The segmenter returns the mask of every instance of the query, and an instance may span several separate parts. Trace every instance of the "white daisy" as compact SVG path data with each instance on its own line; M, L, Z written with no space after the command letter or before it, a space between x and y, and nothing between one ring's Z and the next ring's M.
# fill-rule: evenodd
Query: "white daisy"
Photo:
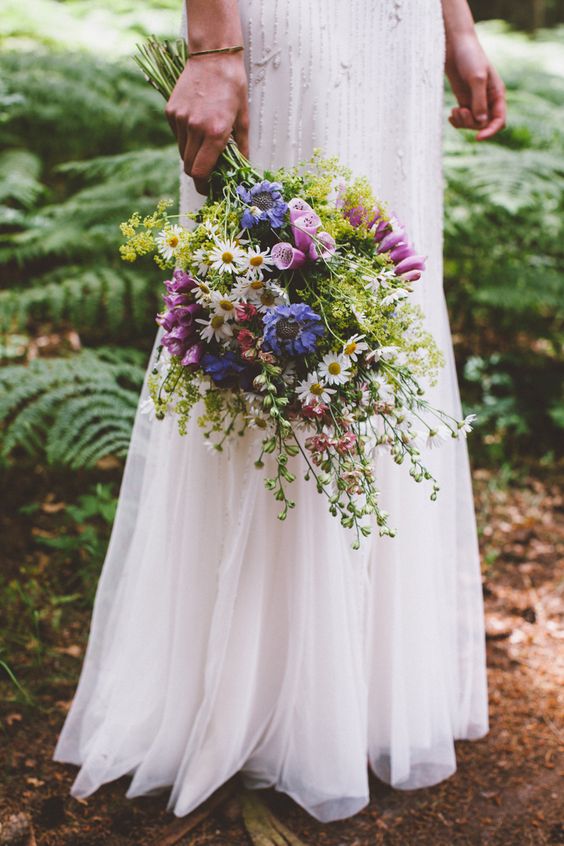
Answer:
M263 312L263 313L276 306L289 303L287 294L283 289L276 285L271 283L263 288L259 295L252 299L252 301L256 306L259 312Z
M215 314L221 315L227 321L233 320L236 315L236 302L229 296L218 291L211 291L211 304Z
M262 293L267 286L267 284L262 277L253 278L246 276L239 279L236 284L232 289L232 294L237 297L246 299L254 302L259 300Z
M251 247L245 254L242 263L242 269L246 271L247 275L252 278L263 279L263 273L273 262L268 250L261 251L258 247Z
M408 292L401 288L397 288L390 293L381 300L381 305L385 307L394 304L408 296Z
M222 273L239 273L246 253L234 239L223 240L217 239L215 245L210 251L209 256L210 266Z
M458 423L458 433L464 437L473 430L473 423L477 418L477 414L468 414L464 419L464 420Z
M214 339L220 341L232 337L233 333L233 329L230 323L225 319L223 315L215 313L208 320L199 318L195 321L199 323L204 327L200 332L200 337L204 340L209 343Z
M211 300L213 289L209 285L202 281L197 280L197 288L193 290L193 295L197 302L204 304L208 304Z
M426 441L426 447L431 448L438 447L450 436L450 432L443 426L438 426L434 428L429 428Z
M343 347L343 355L347 357L351 361L355 362L358 360L359 354L369 349L368 344L363 340L364 336L357 334L348 339L348 340Z
M183 230L181 226L177 225L173 225L164 229L157 235L155 240L158 249L163 258L168 261L174 258L181 244Z
M390 345L388 346L382 346L370 351L366 356L366 361L369 362L376 363L382 359L386 361L394 359L399 351L397 346Z
M307 376L307 378L299 383L295 390L304 405L320 403L320 402L328 404L331 400L331 395L335 393L335 390L327 386L315 371Z
M196 273L201 276L205 276L209 269L209 261L208 252L203 248L198 248L192 255L192 264L196 269Z
M328 385L341 385L346 383L350 377L350 369L351 363L347 356L330 353L325 355L319 366L319 375Z

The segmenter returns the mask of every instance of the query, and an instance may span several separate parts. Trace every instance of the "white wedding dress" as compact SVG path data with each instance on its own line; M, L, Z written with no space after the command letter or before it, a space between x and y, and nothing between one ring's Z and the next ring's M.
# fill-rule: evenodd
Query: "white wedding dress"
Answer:
M88 649L77 693L56 749L56 760L82 765L72 789L75 796L87 796L107 781L132 773L128 797L171 787L170 806L178 816L188 813L239 770L250 787L275 786L322 822L352 815L369 801L368 768L398 789L435 784L455 771L454 739L482 737L488 729L480 572L466 442L449 442L427 457L442 487L437 503L430 502L427 490L384 456L376 460L383 502L399 535L394 539L370 538L359 552L351 551L349 535L328 512L325 500L299 475L293 487L297 506L284 524L275 519L279 508L253 465L259 435L251 432L224 454L209 453L195 422L186 437L178 436L174 422L157 422L137 414L114 530L99 585ZM290 165L306 158L318 145L367 177L405 223L418 251L428 256L427 270L415 293L447 361L431 397L438 406L459 415L459 397L442 286L441 249L442 184L441 142L444 39L440 0L240 0L250 87L251 158L258 167ZM199 201L185 179L181 197L185 209Z

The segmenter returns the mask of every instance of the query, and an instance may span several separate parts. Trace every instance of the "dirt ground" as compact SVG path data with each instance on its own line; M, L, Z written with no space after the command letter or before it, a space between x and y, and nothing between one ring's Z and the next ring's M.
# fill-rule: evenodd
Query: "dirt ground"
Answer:
M564 546L563 498L557 474L540 472L512 487L498 487L493 472L475 472L477 508L480 526L487 618L491 732L484 740L457 743L458 770L450 779L432 788L406 792L395 791L372 778L370 806L351 819L327 825L319 825L288 798L273 791L260 791L264 803L303 843L324 846L510 846L564 844L562 769L558 756L564 736L557 715L563 713L560 688L564 634L561 624L563 579L559 564ZM77 801L67 796L75 768L53 764L49 757L73 692L83 650L89 615L86 611L61 628L59 642L50 646L36 672L44 675L33 707L26 705L7 682L2 685L0 752L1 757L0 846L32 845L47 846L216 846L253 843L242 822L237 782L231 797L215 806L190 833L182 834L187 818L179 822L166 811L166 795L126 801L127 778L106 786L86 801ZM26 833L19 838L10 834L10 816L19 813ZM265 846L276 841L255 839L256 846Z

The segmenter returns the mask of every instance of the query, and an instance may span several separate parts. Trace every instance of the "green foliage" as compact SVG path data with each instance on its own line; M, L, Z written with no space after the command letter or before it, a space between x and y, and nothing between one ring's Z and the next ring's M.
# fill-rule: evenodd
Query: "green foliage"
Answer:
M0 369L0 422L4 422L0 454L6 459L18 450L30 456L45 458L50 463L62 463L72 468L89 467L106 455L124 456L127 451L131 429L143 375L143 354L133 350L112 348L101 348L96 351L88 350L68 358L35 360L29 366L13 365Z
M560 437L562 399L561 353L563 341L564 287L563 283L564 257L564 74L552 73L551 51L519 35L500 34L498 25L485 28L486 45L492 56L501 55L501 70L508 89L509 126L489 145L476 144L470 134L448 131L445 153L446 186L445 203L445 282L461 375L463 397L469 407L478 412L482 422L471 441L475 454L497 461L514 457L516 452L541 453L555 448Z
M98 483L88 492L79 496L76 502L66 505L56 534L43 536L39 535L37 539L39 544L51 550L56 550L62 559L75 570L76 580L70 587L80 588L80 598L90 603L94 598L93 594L97 575L105 554L117 506L117 499L112 485Z
M160 306L154 275L135 272L126 267L116 267L102 265L83 268L79 265L71 265L56 269L38 278L23 294L21 289L16 287L0 292L0 330L11 333L24 330L40 323L48 323L71 326L83 336L92 340L114 338L118 340L139 336L142 332L149 336L154 325L153 316Z

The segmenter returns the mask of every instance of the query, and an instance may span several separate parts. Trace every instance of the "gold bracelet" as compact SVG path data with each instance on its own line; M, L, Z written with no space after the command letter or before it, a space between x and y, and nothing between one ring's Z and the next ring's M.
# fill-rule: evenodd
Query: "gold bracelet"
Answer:
M243 44L236 46L221 48L211 49L193 52L188 52L187 58L189 59L193 57L214 54L231 54L240 52L244 50Z

